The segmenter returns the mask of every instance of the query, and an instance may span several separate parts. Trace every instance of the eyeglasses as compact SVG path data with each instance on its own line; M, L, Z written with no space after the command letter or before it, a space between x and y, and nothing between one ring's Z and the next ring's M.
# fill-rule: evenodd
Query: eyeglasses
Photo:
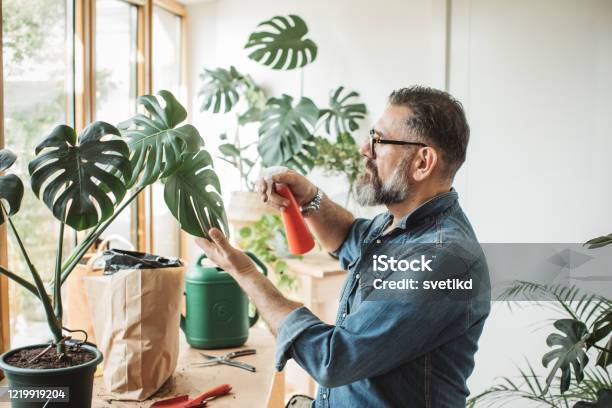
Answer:
M370 149L372 158L376 158L375 148L375 144L382 144L405 145L412 145L424 147L429 147L425 144L420 142L413 142L396 140L386 139L382 139L381 134L374 129L370 129Z

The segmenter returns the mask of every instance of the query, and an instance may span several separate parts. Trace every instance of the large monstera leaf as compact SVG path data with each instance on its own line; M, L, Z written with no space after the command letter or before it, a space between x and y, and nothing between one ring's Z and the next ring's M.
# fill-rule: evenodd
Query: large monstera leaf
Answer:
M163 109L157 98L151 95L145 95L138 98L139 103L144 107L148 115L138 114L126 121L118 124L127 140L130 150L130 160L132 167L132 175L128 184L129 188L137 182L139 186L145 186L153 183L160 178L168 177L180 166L182 154L188 152L197 153L202 145L202 140L198 131L194 126L188 124L177 126L187 118L186 110L169 91L163 90L157 94L166 102Z
M579 402L574 405L573 408L607 408L612 407L612 389L599 389L597 392L597 400L593 402Z
M337 136L344 133L351 133L359 128L358 120L363 120L367 114L366 105L362 103L355 103L354 100L359 97L358 93L354 91L343 96L344 87L342 85L330 93L330 108L320 110L320 116L324 119L326 132L331 135L332 124Z
M226 216L221 196L220 182L213 168L212 158L208 152L201 150L195 154L185 153L182 157L180 169L165 180L164 197L167 206L180 224L182 229L190 234L195 236L209 238L208 231L211 227L219 228L227 234L229 233Z
M311 136L311 138L304 140L301 151L288 160L284 165L297 171L305 175L315 166L315 159L317 155L318 150L315 144L315 138Z
M203 83L198 95L203 97L203 102L199 111L211 111L215 113L223 112L226 113L230 111L240 99L240 93L241 89L244 85L243 80L244 76L236 70L235 66L231 66L229 70L223 68L219 68L212 70L205 69L200 76Z
M104 122L94 122L82 131L78 138L74 129L65 125L56 126L48 137L35 148L36 157L29 163L32 190L51 210L56 218L77 230L82 230L90 228L109 218L113 213L116 205L121 202L126 192L125 180L129 179L131 172L128 146L120 137L119 131L113 126Z
M313 139L312 132L318 118L318 107L309 99L304 97L293 107L293 97L283 94L281 98L270 98L262 114L262 123L259 129L260 142L258 144L258 151L265 166L280 165L286 165L297 155L303 152L305 142Z
M588 338L586 343L588 349L600 341L609 337L607 343L599 353L596 364L606 369L608 365L612 364L612 336L610 336L612 332L612 310L607 310L598 317L593 324L592 331Z
M23 182L14 174L7 174L5 175L0 175L0 203L3 207L0 211L0 226L5 222L5 211L9 217L15 214L19 211L24 192ZM13 165L17 158L13 152L7 149L0 149L0 173L2 173Z
M571 378L571 373L570 364L573 368L575 378L578 383L585 377L583 372L588 362L588 357L584 350L588 335L588 330L586 326L583 322L572 319L561 319L556 321L553 326L563 333L553 333L549 335L546 341L549 347L559 346L543 355L542 362L546 368L554 359L556 361L549 374L546 380L547 384L547 389L553 381L558 370L561 370L560 385L561 394L569 389Z
M289 70L304 66L314 61L317 55L317 46L312 40L303 38L308 32L308 28L303 19L296 15L289 15L288 18L283 16L276 16L257 25L265 30L252 33L249 38L247 43L245 49L254 48L248 57L275 70L285 69Z

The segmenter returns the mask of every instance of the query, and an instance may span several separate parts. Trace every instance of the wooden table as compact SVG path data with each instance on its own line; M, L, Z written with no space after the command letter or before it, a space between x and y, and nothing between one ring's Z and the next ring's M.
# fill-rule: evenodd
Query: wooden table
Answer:
M197 367L192 364L205 360L196 349L190 348L181 332L181 347L177 369L171 379L150 399L144 402L110 401L105 393L102 377L95 377L93 408L142 408L149 407L154 401L184 394L195 396L216 386L226 383L232 385L232 393L211 401L208 405L212 408L245 407L264 407L273 408L284 407L284 374L276 372L274 365L275 339L266 328L254 326L250 331L249 338L246 344L239 348L210 350L201 350L207 354L220 355L237 349L248 348L253 348L257 350L257 354L239 357L238 360L255 366L258 370L254 373L241 369L225 365L218 365L207 367Z

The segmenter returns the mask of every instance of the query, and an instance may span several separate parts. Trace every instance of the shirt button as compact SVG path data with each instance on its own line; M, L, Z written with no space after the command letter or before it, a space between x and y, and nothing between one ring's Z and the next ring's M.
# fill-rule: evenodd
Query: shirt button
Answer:
M325 399L327 398L327 394L325 393L322 394L322 399L326 400Z
M378 244L380 244L382 241L379 239L377 239L376 242Z
M342 315L342 318L345 318L347 314L345 311Z
M355 277L357 281L358 279L359 281L360 276L359 272L358 275L357 273Z

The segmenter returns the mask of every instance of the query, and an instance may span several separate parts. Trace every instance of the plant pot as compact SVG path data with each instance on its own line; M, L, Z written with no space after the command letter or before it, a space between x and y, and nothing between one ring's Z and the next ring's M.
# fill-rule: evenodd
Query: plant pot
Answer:
M20 350L48 346L45 344L38 344L11 350L0 356L0 366L8 380L9 388L28 387L69 387L69 402L59 402L47 404L45 408L90 408L92 401L93 378L97 365L103 360L102 353L96 348L89 345L82 345L83 348L91 352L95 357L86 363L71 367L47 369L35 369L21 368L10 365L6 362L6 358ZM10 404L12 408L40 408L44 403L38 402L14 401Z
M233 237L237 237L240 229L246 226L250 226L261 218L265 214L271 214L278 213L275 209L262 202L259 194L255 192L234 191L231 194L227 213L229 222L232 229L231 232Z

